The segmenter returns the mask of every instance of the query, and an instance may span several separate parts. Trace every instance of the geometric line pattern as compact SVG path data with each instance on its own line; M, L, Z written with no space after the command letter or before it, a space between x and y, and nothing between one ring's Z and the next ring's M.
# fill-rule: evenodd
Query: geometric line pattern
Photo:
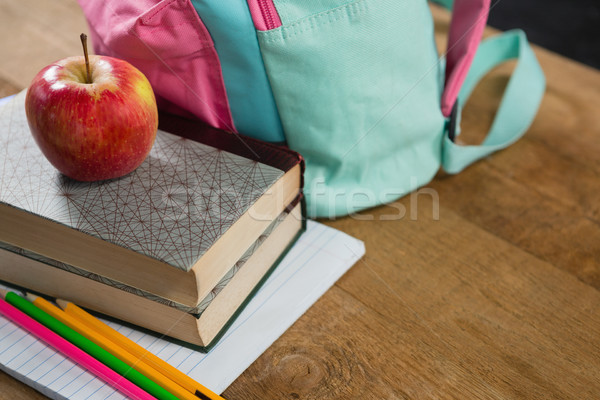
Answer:
M158 130L154 145L148 157L135 171L121 178L98 182L79 182L63 176L46 160L33 139L27 123L24 107L25 91L0 108L0 201L158 260L183 270L188 271L240 216L244 214L283 174L281 170L210 146Z

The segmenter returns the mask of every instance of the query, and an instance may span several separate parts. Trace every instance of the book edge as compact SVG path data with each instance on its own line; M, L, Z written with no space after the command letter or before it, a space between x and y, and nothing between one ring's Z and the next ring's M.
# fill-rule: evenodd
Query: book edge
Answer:
M254 288L248 295L241 304L211 341L207 344L203 346L199 346L197 350L205 353L210 351L220 340L254 297L273 273L301 236L306 230L306 203L304 197L301 200L301 207L302 223L300 229L285 249L280 255Z

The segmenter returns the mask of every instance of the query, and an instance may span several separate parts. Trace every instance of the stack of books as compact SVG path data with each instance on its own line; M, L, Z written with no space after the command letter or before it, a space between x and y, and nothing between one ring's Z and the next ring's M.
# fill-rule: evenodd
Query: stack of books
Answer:
M277 265L305 227L301 189L303 166L302 156L286 148L214 129L198 123L166 115L160 115L160 128L152 152L140 167L125 177L108 181L85 183L66 178L53 168L41 153L29 132L24 109L24 92L0 107L0 280L42 294L67 300L94 311L206 349L214 344Z

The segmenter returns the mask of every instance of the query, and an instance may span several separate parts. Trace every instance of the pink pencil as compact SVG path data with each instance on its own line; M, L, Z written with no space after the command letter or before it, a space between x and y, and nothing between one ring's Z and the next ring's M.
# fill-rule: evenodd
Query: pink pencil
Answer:
M140 400L156 400L156 398L150 395L126 379L80 349L12 306L2 299L0 299L0 313L35 336L80 365L90 371L116 389L133 399Z

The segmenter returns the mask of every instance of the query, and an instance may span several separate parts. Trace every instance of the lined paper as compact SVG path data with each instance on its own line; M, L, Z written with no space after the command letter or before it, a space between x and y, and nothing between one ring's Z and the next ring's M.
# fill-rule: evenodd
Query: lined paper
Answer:
M104 322L217 393L221 393L280 336L365 253L364 243L339 231L313 221L308 221L307 229L254 298L223 337L209 353L201 353L146 333L108 321ZM53 399L110 400L127 399L122 394L9 321L0 315L0 369Z

